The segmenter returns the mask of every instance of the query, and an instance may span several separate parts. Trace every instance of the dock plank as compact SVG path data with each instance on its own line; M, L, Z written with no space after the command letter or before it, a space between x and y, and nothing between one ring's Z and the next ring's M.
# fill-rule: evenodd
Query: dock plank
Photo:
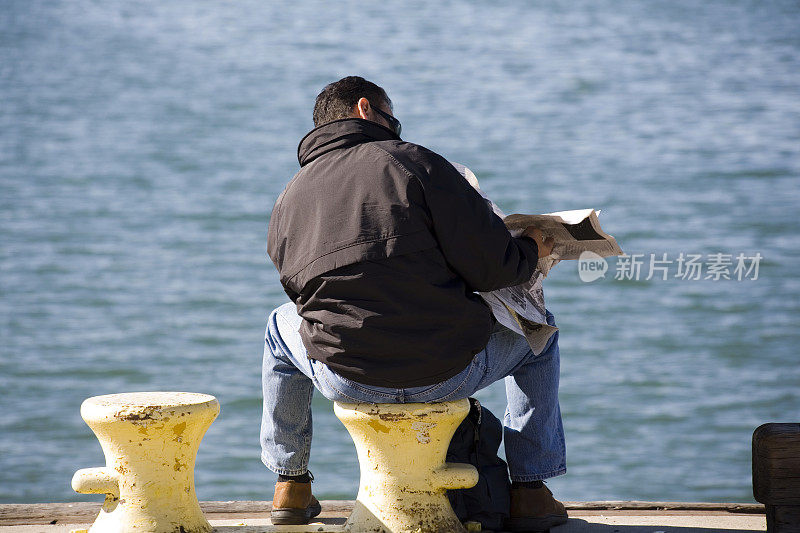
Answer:
M679 502L614 501L592 501L590 502L565 502L568 511L581 515L607 512L639 514L645 513L654 514L670 512L684 514L690 513L739 514L765 514L764 505L747 503ZM0 526L90 523L99 512L101 504L97 502L73 502L69 503L7 504L0 504ZM209 520L228 519L268 518L271 507L271 501L200 501L201 508ZM323 510L321 516L332 518L347 517L353 508L354 500L326 500L321 502Z

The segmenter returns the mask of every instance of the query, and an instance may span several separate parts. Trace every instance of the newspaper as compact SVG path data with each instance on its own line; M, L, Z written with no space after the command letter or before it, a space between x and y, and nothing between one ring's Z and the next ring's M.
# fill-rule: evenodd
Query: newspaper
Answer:
M520 285L479 294L490 307L495 318L503 325L525 337L535 354L541 353L558 328L547 324L545 303L542 282L552 268L561 260L577 260L583 252L590 251L601 257L623 254L614 237L602 231L598 218L599 211L588 209L565 211L539 215L514 214L506 216L501 209L484 194L475 175L464 165L452 163L462 175L484 198L495 213L503 220L513 236L520 237L527 228L532 226L540 229L545 237L552 237L555 241L550 255L540 258L531 279Z
M529 227L533 226L540 229L545 236L554 238L554 245L551 254L539 260L538 269L546 276L550 269L561 260L577 260L583 252L590 251L602 257L606 257L623 253L616 240L601 229L598 218L599 210L589 209L580 209L550 213L542 215L534 215L514 214L504 217L503 221L514 236L519 236Z

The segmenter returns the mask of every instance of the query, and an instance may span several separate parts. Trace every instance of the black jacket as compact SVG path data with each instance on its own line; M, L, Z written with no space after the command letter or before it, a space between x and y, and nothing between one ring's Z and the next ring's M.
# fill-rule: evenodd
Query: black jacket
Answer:
M357 382L386 387L408 387L434 384L459 373L487 343L491 326L491 311L475 293L519 284L530 279L538 257L537 243L528 238L514 239L485 201L446 159L423 147L401 141L393 132L374 122L358 119L343 119L315 128L299 143L298 156L301 168L279 197L272 212L268 233L268 252L278 270L284 290L295 303L303 320L300 332L309 357L322 361L342 376Z

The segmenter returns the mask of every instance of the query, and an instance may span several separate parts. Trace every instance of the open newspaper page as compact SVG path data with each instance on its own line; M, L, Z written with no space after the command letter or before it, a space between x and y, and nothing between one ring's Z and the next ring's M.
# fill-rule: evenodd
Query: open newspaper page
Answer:
M554 244L552 252L549 256L540 259L538 265L539 270L546 276L550 269L561 260L577 260L584 251L591 251L602 257L623 254L621 249L614 238L602 231L598 218L599 211L592 209L581 209L537 215L514 214L504 217L504 222L514 236L520 236L525 229L532 226L540 229L545 236L554 238Z
M535 354L542 353L550 338L558 329L547 324L542 281L552 267L561 260L578 259L582 252L591 251L602 257L621 255L622 251L613 237L603 232L598 221L598 211L587 209L560 212L541 215L512 214L508 216L481 191L476 176L464 165L452 163L464 177L486 200L493 210L506 224L513 236L518 237L530 226L539 228L546 237L553 237L554 242L552 254L540 259L531 279L522 284L489 292L478 292L490 307L495 318L503 325L525 337Z

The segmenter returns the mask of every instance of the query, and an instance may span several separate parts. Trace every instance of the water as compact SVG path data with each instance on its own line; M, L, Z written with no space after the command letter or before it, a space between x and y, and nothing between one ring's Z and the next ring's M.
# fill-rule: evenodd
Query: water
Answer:
M587 207L601 208L603 223L629 253L763 255L758 280L614 280L615 262L603 280L582 284L574 264L559 264L545 286L562 332L562 404L568 447L568 474L550 483L557 496L569 500L750 501L750 437L761 422L800 420L800 367L797 363L800 287L795 268L800 258L800 7L793 1L657 2L557 1L490 6L480 2L338 3L303 0L284 5L261 2L135 2L8 0L0 11L0 503L98 500L73 493L68 483L75 469L104 464L98 443L78 415L81 400L97 394L141 390L186 390L215 394L223 408L200 448L195 479L200 499L267 499L275 478L259 463L260 365L265 317L285 298L265 254L266 224L274 201L296 168L296 144L309 128L313 98L325 83L356 72L388 88L407 138L470 166L505 212L538 212ZM312 466L319 498L354 498L358 482L354 448L325 399L316 398ZM503 388L495 385L479 397L496 412L503 412Z

